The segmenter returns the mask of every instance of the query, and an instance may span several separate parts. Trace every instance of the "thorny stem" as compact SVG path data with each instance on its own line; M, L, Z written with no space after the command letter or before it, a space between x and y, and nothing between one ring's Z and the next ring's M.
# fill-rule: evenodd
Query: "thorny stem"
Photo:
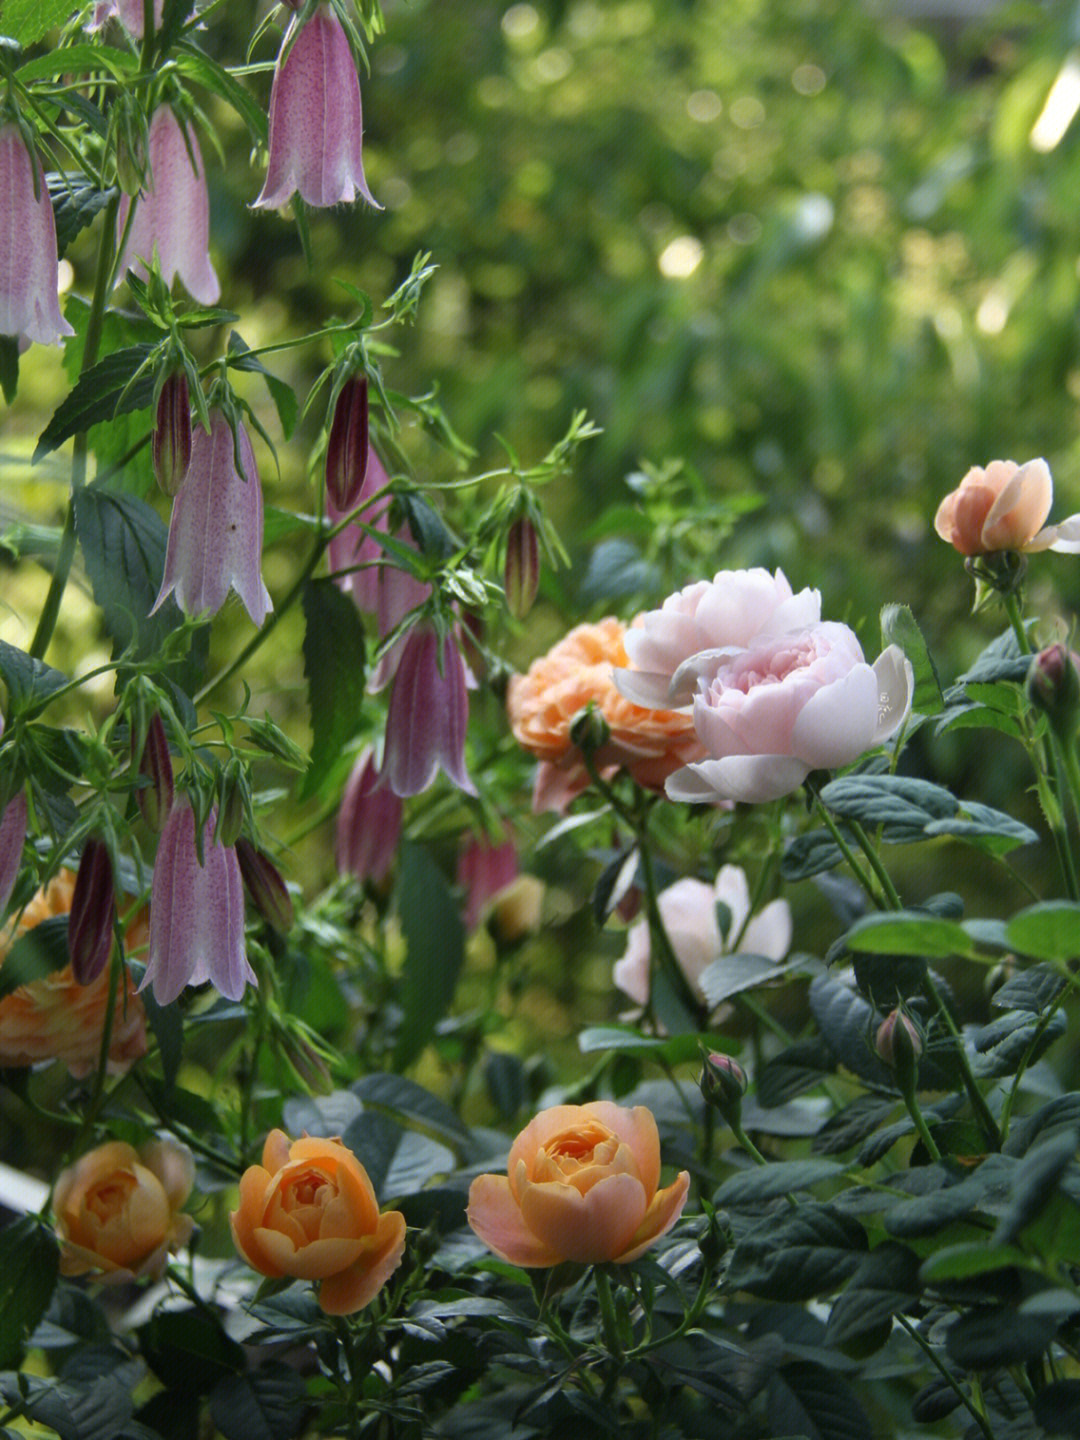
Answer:
M941 1361L934 1349L924 1337L919 1334L917 1327L902 1314L896 1314L896 1320L934 1366L945 1381L952 1388L987 1440L995 1440L994 1433L986 1417L975 1404L956 1378Z

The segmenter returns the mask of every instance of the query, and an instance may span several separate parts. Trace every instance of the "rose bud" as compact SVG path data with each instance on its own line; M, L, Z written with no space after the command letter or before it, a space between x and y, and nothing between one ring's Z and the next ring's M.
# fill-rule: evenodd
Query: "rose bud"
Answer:
M90 838L85 842L76 878L69 917L68 942L73 974L79 985L90 985L104 970L111 953L116 912L112 861L107 845L101 840Z
M742 1099L748 1088L747 1077L742 1067L729 1056L711 1051L705 1058L699 1084L705 1103L718 1110L730 1123L738 1123Z
M153 831L160 833L172 808L174 795L173 772L165 730L159 713L155 712L150 720L141 755L138 760L138 773L150 783L136 789L136 799L145 822ZM137 738L133 729L132 738Z
M369 458L369 406L368 381L366 375L355 375L345 382L337 398L328 440L326 460L326 487L332 506L343 515L356 508L360 501Z
M504 576L505 593L510 614L517 620L524 619L532 607L538 589L540 573L539 541L535 527L527 516L522 516L514 522L508 534Z
M191 456L192 436L189 389L186 373L179 369L165 379L158 396L152 442L152 456L154 473L162 492L171 497L178 493L186 477Z
M914 1022L899 1009L894 1009L878 1029L875 1045L878 1055L893 1072L902 1094L914 1089L917 1077L918 1059L924 1048L923 1040Z
M236 841L236 854L245 887L252 902L267 923L280 934L288 934L292 927L294 919L293 903L280 872L267 855L241 835Z
M1026 679L1026 691L1032 705L1047 715L1050 726L1059 740L1069 743L1075 738L1080 712L1080 674L1075 660L1063 644L1054 644L1033 657Z

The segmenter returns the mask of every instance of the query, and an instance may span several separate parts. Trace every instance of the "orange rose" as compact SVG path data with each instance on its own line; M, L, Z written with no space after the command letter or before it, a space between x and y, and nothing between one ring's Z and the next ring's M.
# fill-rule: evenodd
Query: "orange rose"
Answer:
M191 1190L194 1178L193 1160L186 1148L169 1139L146 1144L138 1151L124 1142L108 1142L89 1152L59 1176L54 1190L53 1207L61 1248L60 1271L69 1277L99 1271L107 1281L127 1280L144 1274L158 1279L166 1266L168 1254L186 1243L194 1229L192 1217L179 1213Z
M507 702L511 728L519 744L541 760L533 800L534 809L562 809L590 783L582 755L570 738L571 721L591 702L606 722L611 736L595 755L597 767L608 777L623 766L642 787L661 790L667 777L685 765L705 757L690 716L676 711L648 709L631 703L616 690L611 671L630 665L623 641L626 627L611 616L595 624L580 624L530 667L527 674L510 679Z
M690 1176L683 1170L672 1184L660 1190L660 1147L655 1118L644 1106L627 1109L606 1101L580 1105L559 1105L543 1111L519 1134L510 1151L507 1176L483 1174L471 1183L467 1216L471 1228L495 1253L514 1264L528 1268L553 1266L568 1259L582 1263L625 1262L635 1259L674 1224L684 1207Z
M256 1271L273 1278L287 1276L320 1282L318 1303L326 1314L350 1315L367 1305L402 1261L406 1226L403 1214L393 1211L381 1215L369 1177L355 1155L338 1140L308 1137L291 1142L281 1130L272 1130L265 1141L261 1165L249 1167L241 1177L239 1209L230 1215L234 1242L245 1259Z
M26 1066L54 1058L64 1063L73 1077L82 1079L97 1068L108 1002L110 979L107 967L89 986L79 986L69 965L17 989L0 1000L0 1066ZM144 1008L125 969L114 1009L107 1067L110 1073L122 1073L147 1050ZM75 880L74 872L64 869L29 901L18 920L0 930L0 962L16 938L46 919L69 913Z
M1012 461L993 461L985 468L972 466L957 489L943 499L933 521L938 534L966 556L1009 551L1038 551L1049 549L1076 552L1080 538L1080 516L1073 516L1056 526L1044 526L1053 502L1053 485L1049 469L1044 459L1034 459L1021 466Z

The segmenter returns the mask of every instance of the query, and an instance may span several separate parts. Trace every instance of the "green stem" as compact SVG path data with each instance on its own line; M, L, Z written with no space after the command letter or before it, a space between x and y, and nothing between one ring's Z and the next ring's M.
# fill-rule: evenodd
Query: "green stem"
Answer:
M74 509L74 496L85 484L88 449L88 433L84 430L76 434L73 445L70 495L55 566L29 652L33 658L42 660L53 635L74 557L76 543ZM95 284L87 325L80 374L85 374L96 362L101 341L109 292L119 194L115 194L105 207L102 239L98 254Z
M815 793L814 800L821 817L856 879L874 905L880 909L886 908L870 877L859 862L852 849L820 798Z
M942 1161L942 1155L933 1138L918 1103L915 1091L911 1087L903 1096L904 1102L918 1134L931 1158L935 1162Z
M991 1148L996 1151L1001 1150L1001 1133L971 1069L963 1039L943 998L931 971L927 967L923 980L924 988L936 1007L937 1013L952 1037L964 1085L986 1139Z
M898 1313L896 1320L920 1349L946 1382L954 1391L987 1440L995 1440L994 1433L986 1417L974 1404L957 1379L942 1362L933 1348L918 1331L917 1327L904 1316Z
M859 822L853 819L848 822L852 832L879 882L888 904L887 908L898 910L903 908L902 902L889 874L869 837Z

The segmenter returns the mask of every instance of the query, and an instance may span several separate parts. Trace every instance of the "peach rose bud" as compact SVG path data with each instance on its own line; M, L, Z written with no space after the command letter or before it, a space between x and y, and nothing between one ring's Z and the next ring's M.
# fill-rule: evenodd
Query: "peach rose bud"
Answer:
M371 1181L356 1156L338 1140L308 1137L291 1142L281 1130L272 1130L265 1141L261 1165L250 1166L241 1177L239 1208L229 1216L236 1248L251 1267L270 1278L292 1277L317 1282L319 1307L327 1314L348 1315L366 1307L401 1263L407 1225L401 1212L380 1213Z
M1053 502L1053 483L1047 462L1039 457L1020 465L1010 460L992 461L987 467L971 467L958 488L943 499L935 515L934 526L938 534L966 557L1007 551L1028 552L1052 549L1069 553L1080 551L1080 515L1072 516L1055 526L1045 526Z
M194 1183L194 1165L188 1149L171 1140L159 1140L136 1149L124 1142L108 1142L85 1154L75 1165L63 1171L56 1182L53 1199L57 1235L61 1242L61 1273L71 1276L97 1272L107 1281L121 1281L144 1275L159 1279L165 1268L169 1253L186 1244L195 1226L190 1216L179 1213Z
M673 1226L681 1213L688 1194L689 1174L683 1170L668 1187L660 1188L660 1143L655 1118L646 1107L625 1108L603 1101L582 1105L559 1105L543 1111L517 1136L510 1151L506 1175L480 1174L470 1186L467 1220L476 1234L497 1255L522 1268L550 1267L567 1260L585 1264L626 1263L638 1257Z

